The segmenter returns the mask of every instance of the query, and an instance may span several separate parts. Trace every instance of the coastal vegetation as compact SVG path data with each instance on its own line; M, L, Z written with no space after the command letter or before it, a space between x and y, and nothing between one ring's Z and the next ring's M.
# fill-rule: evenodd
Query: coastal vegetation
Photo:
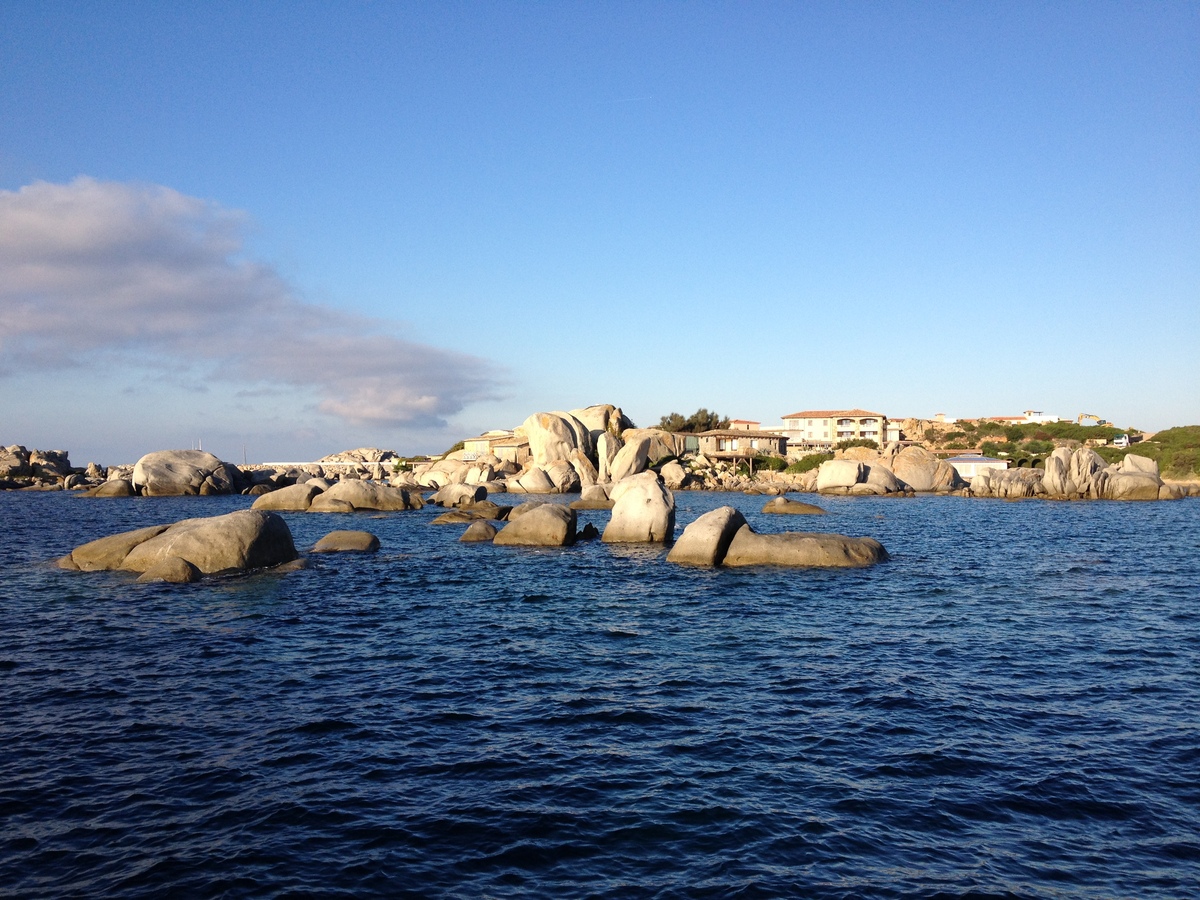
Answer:
M832 454L818 453L813 453L805 456L786 467L785 472L789 474L800 474L811 471L818 468L821 464L834 458Z
M1157 433L1152 439L1140 442L1127 448L1101 447L1097 451L1108 463L1118 462L1131 453L1149 458L1158 463L1160 471L1167 476L1182 478L1200 478L1200 425L1171 428Z

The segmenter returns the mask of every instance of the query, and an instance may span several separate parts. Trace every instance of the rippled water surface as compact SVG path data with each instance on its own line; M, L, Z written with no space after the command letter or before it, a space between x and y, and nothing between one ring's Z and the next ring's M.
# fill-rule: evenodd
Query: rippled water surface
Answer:
M587 544L559 551L457 544L462 526L431 526L436 510L356 516L285 514L301 548L336 528L366 528L382 539L377 556L320 557L309 570L164 586L136 585L125 575L62 573L46 561L103 534L248 506L249 497L92 500L61 494L0 493L5 536L0 551L0 892L12 896L274 896L287 894L488 897L1187 897L1200 893L1200 502L1136 504L822 498L827 517L761 516L763 498L701 493L678 494L680 525L725 502L739 506L758 530L827 530L879 538L893 555L885 565L859 571L697 570L668 566L661 550ZM607 513L580 514L602 526Z

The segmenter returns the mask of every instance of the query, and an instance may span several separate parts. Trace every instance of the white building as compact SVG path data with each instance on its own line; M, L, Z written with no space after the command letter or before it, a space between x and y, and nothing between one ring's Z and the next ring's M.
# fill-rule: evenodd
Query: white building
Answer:
M976 475L986 470L995 469L1003 470L1009 468L1009 461L980 455L962 455L948 458L947 462L954 468L962 479L968 481Z
M781 417L784 424L780 432L787 436L789 449L829 449L842 440L864 439L873 441L881 445L887 441L886 417L882 414L858 409L844 410L804 410Z

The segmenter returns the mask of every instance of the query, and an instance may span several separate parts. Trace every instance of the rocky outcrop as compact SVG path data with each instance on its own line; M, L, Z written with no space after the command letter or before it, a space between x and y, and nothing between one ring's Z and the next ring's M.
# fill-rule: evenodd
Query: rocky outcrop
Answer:
M565 505L546 503L518 512L522 507L514 509L506 526L495 535L494 544L501 546L530 546L559 547L574 544L576 537L577 521L576 512Z
M251 510L242 510L221 516L183 520L171 525L162 525L114 535L77 547L59 562L60 567L85 571L120 570L144 573L175 557L188 562L203 574L271 567L294 560L297 556L291 534L285 521L274 513Z
M835 534L788 532L777 534L758 534L745 524L735 534L723 561L723 565L734 567L768 565L798 567L866 567L888 559L887 552L879 542L870 538L858 538Z
M610 493L613 504L610 521L601 536L604 543L621 543L670 542L674 539L675 507L673 495L665 487L660 477L655 472L645 472L625 478L617 483Z
M234 493L240 476L235 467L222 461L209 452L197 450L168 450L149 453L139 459L134 467L131 481L142 496L171 496L225 494Z
M405 489L366 481L351 480L337 483L313 498L308 512L347 512L361 510L395 511L420 509L425 505L421 495Z
M1041 471L1036 469L1019 468L1015 469L997 469L985 470L972 478L970 485L970 492L976 496L1010 500L1030 498L1045 494Z
M369 553L377 551L381 544L376 536L366 531L348 530L335 530L321 538L314 546L311 552L316 553L343 552Z
M1052 499L1145 500L1176 499L1180 494L1166 486L1161 479L1156 461L1134 454L1127 454L1118 465L1109 465L1091 448L1070 449L1057 447L1046 460L1044 470L1028 469L993 470L976 476L970 484L972 496L1017 499L1042 496Z
M735 535L746 523L743 515L732 506L724 506L704 514L687 526L668 554L667 561L684 565L713 566L721 565Z

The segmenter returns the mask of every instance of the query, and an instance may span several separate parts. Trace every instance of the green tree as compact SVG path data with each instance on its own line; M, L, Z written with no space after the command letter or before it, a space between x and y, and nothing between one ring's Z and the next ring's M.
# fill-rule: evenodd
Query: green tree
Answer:
M710 412L705 408L701 408L685 419L680 413L673 412L666 416L661 417L659 426L662 430L672 432L698 433L729 427L729 418L722 418L717 412Z

